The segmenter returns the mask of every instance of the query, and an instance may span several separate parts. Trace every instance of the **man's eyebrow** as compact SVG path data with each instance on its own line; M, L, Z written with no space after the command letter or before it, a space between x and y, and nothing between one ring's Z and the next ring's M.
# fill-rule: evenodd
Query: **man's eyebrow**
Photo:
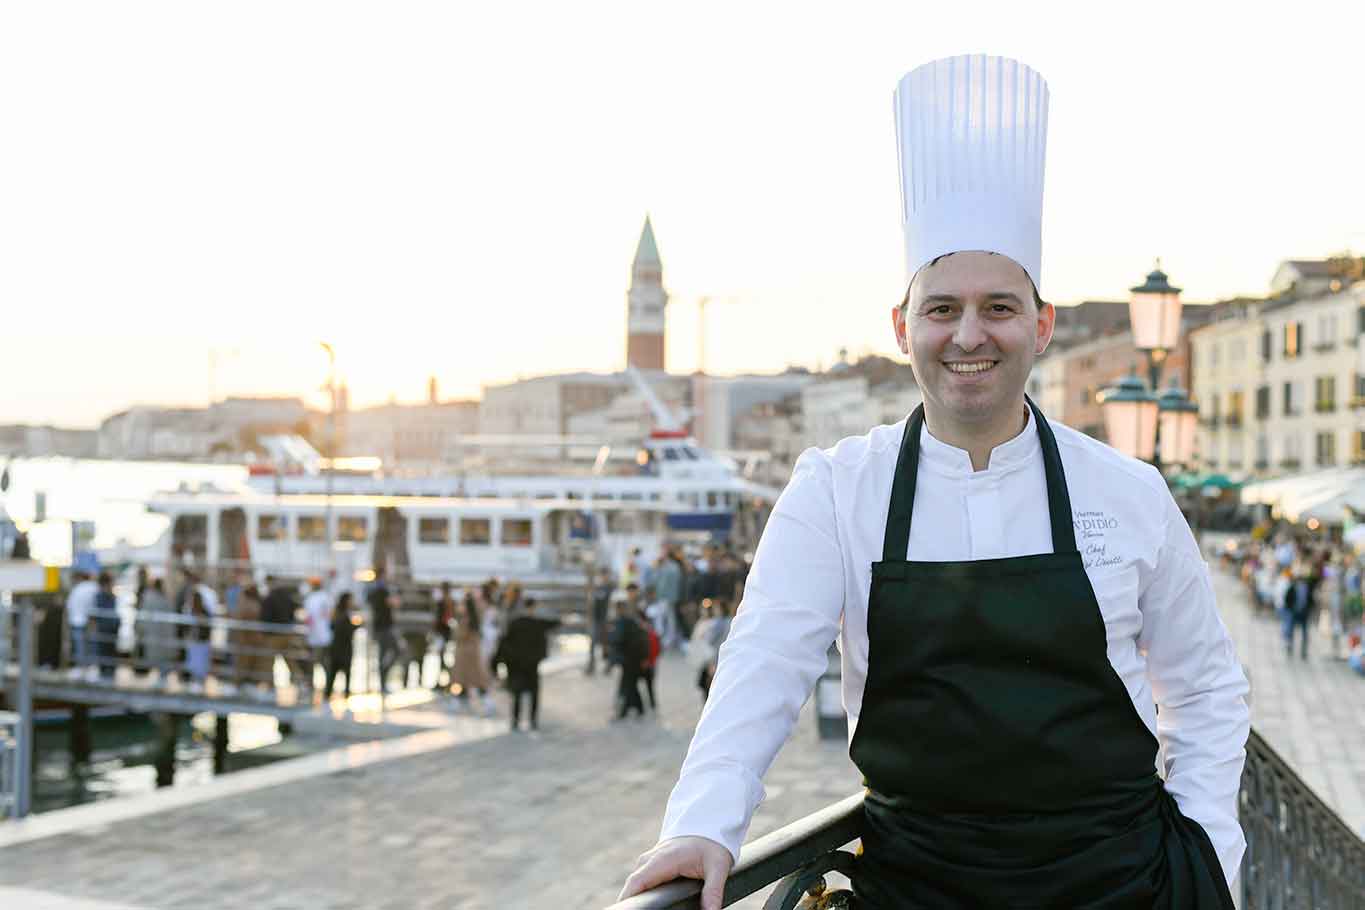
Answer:
M945 293L928 294L923 300L921 304L948 303L959 303L962 299L956 295ZM989 301L1005 300L1010 301L1018 305L1022 305L1020 298L1012 292L999 291L986 294L985 298Z

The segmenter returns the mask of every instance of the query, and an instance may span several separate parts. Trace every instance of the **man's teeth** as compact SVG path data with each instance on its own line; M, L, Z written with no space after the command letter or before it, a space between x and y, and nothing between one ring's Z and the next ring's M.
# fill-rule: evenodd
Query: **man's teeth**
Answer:
M988 370L994 366L994 362L985 362L981 363L952 363L946 364L949 370L956 373L973 373L982 372Z

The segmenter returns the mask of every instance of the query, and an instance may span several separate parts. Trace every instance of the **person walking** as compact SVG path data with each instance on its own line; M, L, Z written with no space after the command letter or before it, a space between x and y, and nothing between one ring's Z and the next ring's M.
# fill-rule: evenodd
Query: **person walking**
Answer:
M271 669L268 685L274 686L274 663L277 656L284 662L288 682L292 685L296 667L294 656L297 646L295 627L298 607L293 591L274 575L266 575L267 594L262 606L262 622L271 627L271 631L265 633Z
M542 619L533 614L534 599L528 598L515 607L493 659L495 666L505 666L507 671L507 684L511 699L511 728L514 732L519 730L523 695L529 700L528 722L531 730L538 730L540 684L539 664L548 655L548 633L559 624L557 620Z
M143 658L149 668L157 671L159 685L168 684L174 676L178 657L178 626L175 622L170 602L166 595L164 581L160 576L150 579L144 592L137 619L138 637L142 644Z
M315 577L309 580L310 592L305 596L303 606L305 623L307 628L306 641L310 656L304 665L302 692L302 697L311 702L315 684L315 671L326 675L332 637L333 598L323 589L321 578Z
M1057 311L1041 297L1042 183L1049 92L1040 74L1017 61L979 54L935 60L901 79L894 103L908 285L888 315L922 401L899 422L802 453L768 519L700 721L665 809L659 842L642 856L621 893L626 898L682 874L702 879L701 910L719 910L725 882L763 792L761 781L828 665L827 648L839 637L850 756L865 780L863 845L850 877L859 908L1233 908L1232 891L1246 843L1237 814L1249 727L1248 684L1220 615L1205 560L1160 471L1045 416L1025 392L1030 374L1052 337Z
M268 635L260 628L264 608L260 592L256 585L247 580L239 593L235 619L243 625L233 633L232 639L235 643L235 682L248 696L257 696L264 690L273 689L273 663L274 655Z
M370 612L370 625L372 637L377 644L381 696L388 693L388 676L397 659L398 645L394 627L395 623L396 596L390 590L385 580L385 568L381 566L375 570L375 578L368 591L366 597Z
M609 634L609 643L614 661L621 667L617 696L617 720L625 720L633 709L639 717L643 717L644 707L639 688L648 656L649 646L648 637L639 619L639 586L633 581L626 586L626 599L616 605L616 617Z
M589 610L589 652L587 664L584 670L585 675L595 675L597 660L600 652L603 662L606 663L607 629L609 618L611 597L614 587L609 569L605 566L598 568L588 592Z
M345 674L345 685L343 696L349 698L352 690L353 643L356 626L351 592L345 590L338 596L331 620L331 630L332 634L327 663L327 675L324 697L325 702L331 700L338 675Z
M1280 607L1283 634L1287 656L1292 658L1295 629L1301 632L1301 659L1307 660L1309 618L1312 611L1314 591L1314 584L1307 564L1300 562L1294 564L1292 570L1286 570L1290 581L1284 588L1284 592Z
M640 679L644 683L650 712L657 715L657 703L655 689L655 682L657 665L662 648L662 639L644 608L638 608L635 618L646 638L645 658L641 663Z
M488 693L492 685L487 663L483 657L481 619L472 593L467 593L455 614L454 638L455 642L455 653L451 681L458 690L457 706L472 710L480 710L487 716L491 716L496 712Z
M92 637L86 634L91 612L95 609L99 586L86 571L78 571L74 576L76 580L67 597L65 609L70 646L71 677L86 677L93 660Z
M98 678L106 682L113 682L117 663L117 640L121 623L117 610L117 600L113 590L112 576L106 571L100 571L98 578L94 607L91 616L94 622L94 644L93 649Z
M680 646L683 639L684 624L681 610L683 589L683 574L682 569L671 547L665 547L661 555L654 582L654 587L657 600L664 604L669 617L668 634L663 634L662 646L666 649L672 649Z
M191 680L189 688L190 692L196 694L202 693L206 682L212 668L211 633L211 615L203 592L195 586L188 594L189 614L194 623L188 629L185 648L186 656L186 669Z
M440 586L439 594L435 599L433 607L433 624L432 633L436 644L438 660L436 679L433 685L433 690L438 692L451 686L454 682L451 676L452 664L448 653L452 638L457 604L449 581L443 581Z

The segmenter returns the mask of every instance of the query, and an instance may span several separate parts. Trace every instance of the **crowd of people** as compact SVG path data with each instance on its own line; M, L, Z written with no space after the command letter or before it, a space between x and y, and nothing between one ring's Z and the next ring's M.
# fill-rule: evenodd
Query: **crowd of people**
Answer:
M123 630L111 573L77 573L62 608L47 611L39 633L39 663L55 668L67 663L74 678L110 681L120 661L159 685L184 682L191 693L203 692L211 676L217 693L274 700L286 684L307 704L325 703L359 690L353 668L370 664L356 661L356 633L363 628L377 656L377 688L386 695L397 677L399 686L424 686L450 696L450 711L488 716L497 714L492 692L501 687L509 691L512 729L539 726L540 665L550 652L550 636L561 620L543 615L519 584L491 580L461 589L447 582L407 603L381 567L363 590L349 591L332 578L312 577L302 583L267 575L262 586L243 572L217 588L191 569L174 573L175 587L144 569L137 571L132 628ZM670 652L685 656L704 704L733 612L742 595L748 564L724 547L711 546L689 553L670 543L649 561L635 548L617 573L601 567L589 579L584 620L590 638L585 673L619 671L613 716L622 719L658 710L655 670L662 656Z
M615 668L619 673L613 716L619 720L644 717L646 698L651 712L657 712L656 669L662 653L673 651L683 653L694 671L703 704L708 696L720 647L729 631L731 615L742 596L748 565L734 553L717 545L709 545L690 558L679 545L665 545L652 561L646 561L638 547L629 554L619 580L606 568L599 569L590 587L589 652L584 672L590 676L597 672L599 657L609 673Z
M1292 659L1296 647L1300 660L1308 660L1309 630L1316 624L1321 625L1331 641L1332 657L1349 660L1356 671L1365 674L1365 648L1362 644L1362 560L1351 546L1297 534L1289 526L1276 530L1264 524L1253 529L1249 543L1228 553L1226 557L1238 563L1239 574L1258 609L1274 613L1281 622L1286 655Z

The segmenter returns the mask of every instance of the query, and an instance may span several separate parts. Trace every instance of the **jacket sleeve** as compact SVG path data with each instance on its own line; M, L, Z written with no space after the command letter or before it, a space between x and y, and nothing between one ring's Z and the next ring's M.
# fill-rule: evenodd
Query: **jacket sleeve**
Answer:
M687 835L702 836L725 846L736 859L753 814L765 794L760 782L791 730L818 677L827 667L826 653L838 630L843 607L845 569L838 541L829 456L813 447L802 454L763 531L741 605L720 651L717 671L704 709L666 810L660 839Z
M1210 573L1193 536L1169 492L1165 490L1165 535L1155 568L1139 600L1144 622L1137 646L1145 652L1157 713L1158 736L1164 751L1166 786L1184 815L1202 826L1217 852L1230 889L1235 882L1246 843L1238 818L1238 797L1251 718L1245 697L1250 689L1217 606Z

